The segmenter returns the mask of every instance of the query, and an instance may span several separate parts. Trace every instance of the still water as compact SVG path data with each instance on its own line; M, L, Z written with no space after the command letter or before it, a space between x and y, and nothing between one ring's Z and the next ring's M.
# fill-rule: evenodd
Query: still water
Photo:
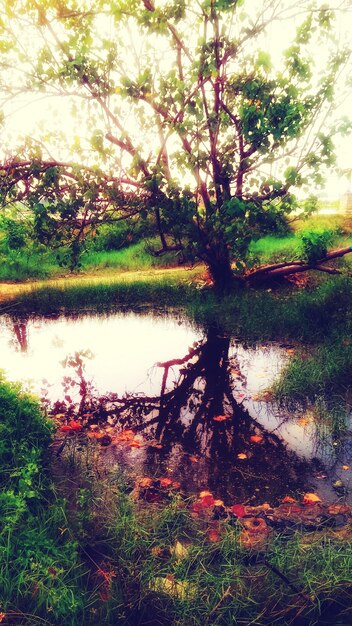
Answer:
M203 328L194 326L180 314L118 312L107 315L86 314L81 316L32 317L0 316L0 366L10 380L21 380L32 391L40 396L48 410L67 412L78 420L84 415L85 430L108 427L112 444L101 448L102 462L112 468L124 468L133 479L139 476L168 476L178 481L188 493L208 488L227 502L269 502L274 505L284 496L313 490L330 501L350 498L351 471L341 468L351 464L351 440L333 432L306 406L280 407L263 394L280 373L292 354L293 346L271 343L246 345L223 333L220 327ZM118 434L131 428L135 434L135 447L118 440ZM336 490L336 480L344 483Z

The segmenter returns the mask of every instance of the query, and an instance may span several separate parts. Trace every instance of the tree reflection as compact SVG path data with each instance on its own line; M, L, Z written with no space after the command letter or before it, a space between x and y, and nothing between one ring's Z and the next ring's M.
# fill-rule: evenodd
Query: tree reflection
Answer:
M230 338L222 333L219 327L211 326L207 331L204 339L193 346L184 357L156 364L162 371L160 394L151 397L141 394L126 394L122 397L112 394L99 399L85 395L85 405L80 404L80 411L90 416L86 424L110 422L120 429L130 429L143 434L147 442L142 471L151 473L170 470L191 487L208 486L220 497L240 501L253 501L279 497L302 486L309 464L301 462L295 454L289 452L280 438L263 427L236 398L231 371L234 367L234 357L229 356Z
M17 320L15 319L13 323L13 331L19 346L20 351L24 353L28 351L28 339L27 330L28 320Z

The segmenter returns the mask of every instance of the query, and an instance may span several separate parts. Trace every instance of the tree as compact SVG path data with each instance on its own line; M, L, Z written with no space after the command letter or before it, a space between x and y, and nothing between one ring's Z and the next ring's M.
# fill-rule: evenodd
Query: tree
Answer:
M350 124L333 116L335 91L340 90L350 57L349 50L335 40L333 24L335 10L327 5L287 0L263 0L254 4L245 0L98 0L88 3L25 0L3 1L2 50L6 99L23 92L66 97L81 129L70 144L62 133L57 148L52 137L35 137L19 152L10 154L1 167L1 188L4 201L27 201L33 209L38 230L44 238L71 236L78 245L87 230L104 220L124 219L131 215L153 213L160 238L162 250L187 248L189 253L206 262L216 286L224 288L245 271L249 242L281 223L297 206L296 191L322 182L324 169L334 162L332 134L348 130ZM266 42L271 29L273 39L286 27L290 46L284 51L273 45L273 56L268 53ZM336 4L339 11L348 8L348 1ZM310 199L302 209L309 210L315 203ZM51 150L67 158L52 157Z

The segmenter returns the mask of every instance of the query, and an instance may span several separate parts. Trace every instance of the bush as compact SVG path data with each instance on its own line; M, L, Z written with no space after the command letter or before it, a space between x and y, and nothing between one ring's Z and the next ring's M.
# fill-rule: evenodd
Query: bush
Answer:
M328 229L322 229L324 230L308 231L303 231L301 234L301 240L302 254L308 263L313 263L321 259L326 255L328 247L332 244L336 235L336 231Z

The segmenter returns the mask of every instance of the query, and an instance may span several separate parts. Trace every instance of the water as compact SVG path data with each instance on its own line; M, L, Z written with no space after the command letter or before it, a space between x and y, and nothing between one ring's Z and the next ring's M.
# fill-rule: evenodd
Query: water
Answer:
M20 318L7 315L0 318L0 364L9 379L25 381L28 388L43 398L45 405L61 416L57 424L63 424L63 413L82 421L91 437L87 439L85 434L68 438L69 446L78 440L80 448L98 444L90 438L97 432L105 434L107 445L99 446L102 464L113 471L125 470L132 481L141 476L167 476L180 483L188 493L208 488L227 503L240 502L257 503L267 501L273 505L286 495L314 491L331 501L350 497L351 470L343 470L342 466L351 464L351 444L349 438L342 438L318 421L309 408L296 406L289 409L264 400L263 393L278 375L290 357L293 347L270 343L252 346L243 344L221 332L221 328L201 328L193 326L180 313L167 316L155 313L120 313L95 315ZM133 433L121 438L120 433L133 429ZM336 488L336 480L343 480L343 487Z

